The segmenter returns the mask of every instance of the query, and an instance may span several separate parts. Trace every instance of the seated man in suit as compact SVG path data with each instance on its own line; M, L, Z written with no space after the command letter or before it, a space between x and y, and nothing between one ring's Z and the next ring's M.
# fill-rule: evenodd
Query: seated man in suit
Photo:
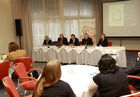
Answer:
M138 57L135 65L130 68L126 69L125 72L129 75L131 75L140 76L140 51L138 54ZM134 86L135 88L140 90L140 80L139 79L135 79L131 78L133 79L130 78L128 79L130 84Z
M70 45L78 46L79 45L79 41L75 36L73 33L71 36L71 38L69 42Z
M47 35L46 34L45 39L43 43L43 45L51 45L52 43L52 39L51 41Z
M84 35L84 39L82 39L82 45L92 45L92 40L89 36L88 33L85 33Z
M59 44L64 45L68 45L67 37L66 39L62 33L61 33L59 38L58 39Z

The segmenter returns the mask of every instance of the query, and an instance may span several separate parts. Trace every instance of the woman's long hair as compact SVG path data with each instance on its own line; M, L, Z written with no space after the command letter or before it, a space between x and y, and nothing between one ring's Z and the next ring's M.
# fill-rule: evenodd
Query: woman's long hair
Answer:
M116 66L116 62L114 58L113 58L108 54L106 54L102 56L98 64L99 69L100 73L106 74L107 73L116 73L114 72L118 71L118 67Z
M50 61L45 65L42 75L37 84L33 94L34 96L35 97L40 97L43 92L44 87L48 87L54 85L55 84L60 80L61 76L61 65L59 61L57 60L52 60Z
M9 42L9 52L15 51L19 49L19 47L15 42L11 42L10 44Z

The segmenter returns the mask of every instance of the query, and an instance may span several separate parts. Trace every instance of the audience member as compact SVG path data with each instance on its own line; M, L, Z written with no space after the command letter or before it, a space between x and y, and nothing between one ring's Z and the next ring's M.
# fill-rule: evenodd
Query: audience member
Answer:
M66 39L62 33L61 33L59 38L58 39L59 44L64 45L68 45L67 37Z
M72 33L71 38L69 42L70 45L78 46L79 44L79 39L75 37L74 33L73 35Z
M59 61L57 60L52 60L50 61L45 65L44 70L41 77L38 82L34 91L33 96L34 97L75 97L75 95L73 91L69 85L69 84L61 80L60 81L61 75L61 65Z
M126 69L125 72L130 75L140 76L140 51L138 54L138 57L135 65L130 68ZM140 80L138 79L130 78L128 79L130 84L134 86L135 88L140 90Z
M82 45L92 45L92 40L89 36L88 33L85 33L84 35L84 39L82 39Z
M52 44L52 40L48 38L50 37L49 36L45 36L45 41L44 39L43 45L51 45Z
M127 76L123 70L118 68L116 65L116 62L110 55L106 54L107 55L103 55L100 60L98 64L100 73L93 78L94 81L97 85L99 92L99 93L101 97L118 97L123 95L130 94L130 91L128 83Z
M97 45L97 46L101 46L105 47L108 46L108 39L107 39L105 34L101 34L101 37Z
M19 47L15 42L11 42L9 45L9 52L6 59L4 60L8 60L12 61L17 58L23 57L27 57L27 54L25 50L20 50Z

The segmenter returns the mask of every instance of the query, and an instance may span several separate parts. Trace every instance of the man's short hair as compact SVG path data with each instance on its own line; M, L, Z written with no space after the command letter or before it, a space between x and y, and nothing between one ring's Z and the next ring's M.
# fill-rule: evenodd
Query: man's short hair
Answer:
M73 34L70 35L75 37L75 35Z

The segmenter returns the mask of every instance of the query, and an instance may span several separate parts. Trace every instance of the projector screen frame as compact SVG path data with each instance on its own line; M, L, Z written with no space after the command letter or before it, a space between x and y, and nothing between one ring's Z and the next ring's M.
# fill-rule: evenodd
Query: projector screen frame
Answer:
M108 38L140 38L140 36L105 36Z
M111 35L111 34L110 35L108 33L105 33L104 23L106 22L104 20L105 19L104 16L102 17L103 18L103 21L102 22L103 22L103 33L107 34L106 36L109 38L140 38L140 35L139 34L136 34L136 31L135 31L135 35L131 35L131 34L130 35L123 35L121 36L121 35ZM113 2L103 2L103 4L109 4L109 3L112 3L113 4ZM127 2L132 0L123 0L121 2ZM103 8L103 14L104 14L104 8ZM117 2L119 4L120 1ZM114 29L114 27L111 28ZM109 32L109 31L106 31L106 32ZM116 27L115 29L117 29ZM110 31L111 33L112 31ZM124 30L124 29L121 29ZM117 1L117 0L116 0ZM114 3L115 4L115 3ZM140 20L140 19L139 19ZM118 27L118 26L117 26ZM131 32L132 32L132 31ZM138 31L137 31L138 32Z

